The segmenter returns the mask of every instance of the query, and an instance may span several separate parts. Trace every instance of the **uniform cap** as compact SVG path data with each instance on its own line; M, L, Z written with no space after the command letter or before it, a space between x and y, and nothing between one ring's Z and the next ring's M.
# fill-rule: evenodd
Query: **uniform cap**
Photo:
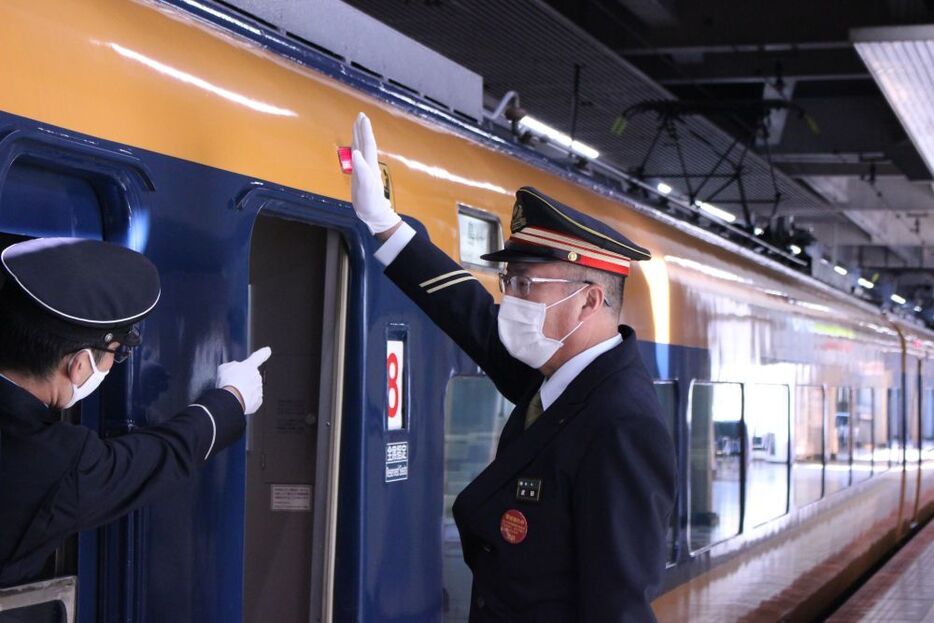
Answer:
M609 226L592 217L577 211L529 186L524 186L517 191L511 222L511 236L502 250L484 255L481 259L497 262L534 262L565 261L621 275L628 277L630 262L652 259L649 251L633 242Z
M0 254L0 261L6 279L0 296L17 301L16 307L37 312L35 320L48 326L62 328L75 335L99 334L104 342L116 341L130 345L139 339L132 326L147 316L158 302L161 292L159 276L155 266L142 254L111 243L74 238L37 238L8 246Z

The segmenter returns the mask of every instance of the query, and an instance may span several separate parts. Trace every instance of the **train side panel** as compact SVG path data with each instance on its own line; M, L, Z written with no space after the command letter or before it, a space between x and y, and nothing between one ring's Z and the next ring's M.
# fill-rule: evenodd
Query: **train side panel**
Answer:
M12 162L21 146L43 146L33 158L67 172L94 163L94 176L128 175L140 189L132 211L105 217L104 235L147 252L164 274L166 297L146 328L147 345L121 385L104 397L102 421L105 432L164 419L208 380L215 364L250 347L250 252L257 213L338 232L349 265L339 481L332 596L335 620L437 620L456 598L444 579L447 550L457 551L443 522L449 482L445 453L464 439L449 439L453 379L478 376L477 368L385 279L371 257L375 243L349 209L349 178L339 170L335 149L349 143L351 122L360 109L372 117L390 179L395 207L454 258L459 258L458 204L479 208L508 223L515 188L528 183L627 232L635 232L656 258L635 269L627 284L624 321L636 327L642 353L668 406L682 473L666 589L655 605L662 620L811 614L934 508L928 474L931 441L929 331L907 353L893 325L872 310L699 232L631 207L621 197L583 185L488 135L384 96L376 84L289 60L307 54L224 11L227 31L168 2L103 0L44 3L11 0L0 5L0 57L22 61L0 64L0 162ZM104 574L87 571L83 599L86 617L97 607L115 618L237 620L244 616L244 508L251 457L243 443L209 465L192 487L96 535L83 536L85 560L100 555ZM389 342L405 343L408 427L390 431L385 417ZM388 461L406 442L407 478L390 482ZM283 418L290 405L271 401L267 417ZM477 277L494 292L494 271L477 270ZM841 579L826 583L826 569L839 569Z

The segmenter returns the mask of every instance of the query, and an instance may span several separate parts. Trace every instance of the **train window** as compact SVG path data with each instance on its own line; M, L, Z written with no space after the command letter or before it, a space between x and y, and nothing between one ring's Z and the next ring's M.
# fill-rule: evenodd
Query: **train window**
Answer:
M662 411L670 435L676 442L676 436L678 416L678 402L677 383L672 381L654 381L654 387L662 407ZM676 561L677 552L675 547L678 521L678 514L675 510L672 514L667 532L668 558L669 563Z
M471 572L463 561L459 536L452 514L452 506L455 498L494 458L499 436L514 405L499 394L492 382L485 376L458 376L450 379L445 396L444 496L442 535L444 610L444 622L466 622L470 606Z
M851 430L852 401L850 388L840 387L831 390L831 394L834 398L828 420L827 445L827 461L825 471L825 494L829 495L850 485L851 444L852 439Z
M97 192L91 182L78 176L50 169L21 158L14 162L0 190L0 230L29 237L56 236L79 237L101 239L103 231L102 211Z
M825 390L820 386L802 386L796 387L794 448L793 485L795 506L800 507L820 499L823 491L823 477Z
M897 464L901 461L901 452L903 440L902 401L902 391L898 388L889 388L887 392L887 417L889 426L888 433L888 441L890 465L894 463Z
M874 473L879 473L888 469L890 465L889 432L889 421L885 410L887 406L881 392L876 392L874 403L873 440L874 447L873 458L873 469Z
M919 443L920 436L919 423L919 418L921 413L919 400L920 384L919 376L914 378L918 379L914 382L909 382L909 388L906 393L907 413L906 453L908 458L909 463L917 463L919 456ZM916 375L912 374L909 379Z
M746 432L749 451L746 480L745 526L754 527L784 514L788 511L790 402L788 385L765 385L749 384L744 387Z
M872 475L873 467L873 420L875 409L874 405L875 397L874 390L870 388L863 388L854 391L855 399L852 427L853 446L852 479L854 483L867 479Z
M741 476L743 452L742 397L742 385L734 383L717 383L695 382L691 386L690 415L690 467L689 478L690 500L690 547L695 551L724 540L739 533L741 512Z
M502 247L502 228L500 220L494 215L482 210L459 204L458 209L459 245L461 263L488 269L498 269L499 264L481 259L481 255L495 251Z

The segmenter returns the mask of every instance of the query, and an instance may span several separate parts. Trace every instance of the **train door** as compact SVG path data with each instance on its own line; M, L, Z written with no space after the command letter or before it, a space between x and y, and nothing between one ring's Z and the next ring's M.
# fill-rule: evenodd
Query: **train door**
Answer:
M265 367L264 407L248 419L247 438L244 567L244 618L246 622L327 620L331 588L324 583L331 577L336 486L336 453L339 422L335 406L340 404L339 395L347 262L338 233L321 227L260 214L253 230L250 261L250 348L271 345L274 354Z

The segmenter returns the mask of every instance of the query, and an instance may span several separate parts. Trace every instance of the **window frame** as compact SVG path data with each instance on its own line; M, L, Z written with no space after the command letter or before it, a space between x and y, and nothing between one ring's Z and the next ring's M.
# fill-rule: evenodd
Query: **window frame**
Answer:
M689 554L692 558L702 554L717 546L743 534L745 529L743 524L745 513L746 496L745 487L746 478L745 467L746 457L748 453L746 439L745 408L745 397L744 384L740 382L707 380L694 378L690 382L688 393L686 415L686 436L688 443L686 466L685 470L687 519L686 524L687 547ZM740 445L739 462L738 500L739 506L739 520L736 532L726 537L706 544L696 549L692 546L693 528L692 516L693 510L693 490L691 474L692 449L694 426L694 390L697 385L713 386L726 385L738 386L740 393L740 412L738 421Z
M834 401L825 400L824 475L823 497L826 498L850 488L854 485L852 474L853 456L853 445L852 425L854 398L854 390L852 385L840 385L827 386L834 391ZM838 434L836 424L838 397L840 391L847 392L848 417L847 446L847 473L846 484L830 492L828 485L830 481L828 477L829 467L833 465L842 465L839 459L831 460L830 455L831 446L830 441L830 434ZM831 431L830 417L834 417L834 425ZM833 407L833 412L829 411L831 403Z
M869 392L870 404L868 424L870 432L869 439L870 454L868 463L869 467L868 475L856 480L854 467L857 463L857 436L851 432L851 469L850 486L870 480L876 475L875 462L875 447L876 415L877 395L876 388L871 386L859 386L850 390L853 398L853 412L851 416L851 421L858 420L859 414L860 396L861 392Z
M785 502L784 511L780 514L755 524L749 524L747 520L748 502L750 497L748 489L752 481L749 477L749 469L743 472L745 479L743 486L745 491L744 500L742 526L754 529L786 516L792 512L791 495L793 455L792 432L792 385L785 383L744 383L743 388L743 417L745 438L744 443L748 448L747 456L748 464L752 464L751 428L747 422L746 413L746 401L749 396L751 387L784 388L786 393L786 413L785 417L786 443L785 482Z
M673 396L673 413L662 415L667 419L670 414L671 433L676 455L676 467L678 474L686 473L682 467L681 455L678 450L680 433L679 427L681 408L680 382L676 379L653 379L653 389L660 386L671 387ZM667 553L666 568L676 567L681 551L680 539L683 532L679 509L681 502L681 495L676 495L675 503L671 513L670 524L672 531L672 542Z
M801 390L808 390L819 389L821 393L820 416L821 427L820 434L820 493L816 498L800 505L795 501L794 509L801 509L816 503L824 499L826 492L826 485L825 478L826 474L827 432L827 386L823 384L797 384L795 388L796 398ZM796 449L792 457L792 474L796 473L794 466L798 462ZM797 439L798 429L796 425L793 431L793 444ZM798 403L796 399L795 406L795 423L797 424ZM793 486L796 479L792 477Z
M496 274L502 269L502 262L495 262L492 266L481 264L464 259L462 252L462 231L459 217L462 214L469 217L495 224L497 239L495 243L496 248L502 248L504 241L504 236L502 222L498 216L490 211L470 205L466 203L458 201L456 205L457 207L458 257L461 265L480 271Z
M149 205L147 194L155 189L148 171L135 156L119 152L105 145L80 143L75 139L17 130L0 139L0 201L11 183L10 174L20 167L85 183L93 194L99 221L92 232L70 233L43 232L38 235L78 236L88 240L104 240L139 251L148 230ZM135 365L132 359L111 376L112 380L93 395L61 414L62 421L80 424L105 436L126 433L134 425L135 417L128 413L109 413L107 405L126 404L131 388ZM70 536L55 551L55 576L95 568L96 563L117 550L104 545L110 533L122 530L127 547L138 545L142 529L134 519L138 510L114 523ZM4 222L0 234L4 245L23 239L33 238L37 233L18 226L8 227ZM91 582L105 581L104 572L93 572Z

